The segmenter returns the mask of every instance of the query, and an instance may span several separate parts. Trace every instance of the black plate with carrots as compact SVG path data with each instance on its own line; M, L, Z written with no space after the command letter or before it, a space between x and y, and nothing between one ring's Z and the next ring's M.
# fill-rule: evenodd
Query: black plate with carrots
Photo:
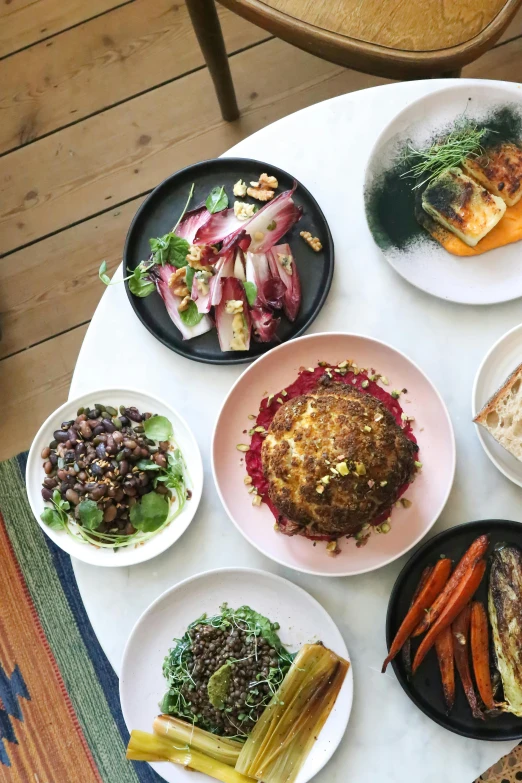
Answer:
M501 544L512 544L522 549L522 523L502 520L483 520L454 527L432 538L417 551L399 574L390 597L386 623L386 642L389 650L411 607L415 594L419 595L419 584L424 582L423 589L430 590L429 578L436 591L433 567L444 557L452 560L452 574L463 556L480 536L488 535L487 550L477 553L486 563L485 572L472 599L473 603L482 605L488 613L488 584L492 552ZM454 732L471 738L493 740L514 740L522 738L522 719L510 713L495 711L488 713L481 699L474 669L470 629L467 640L470 649L469 660L471 684L476 696L478 709L484 713L484 719L474 716L465 694L460 674L455 666L455 696L453 705L449 713L445 699L439 661L444 649L439 649L439 657L434 645L427 653L414 674L410 674L407 656L403 647L391 664L402 687L413 702L429 717L442 726ZM411 639L410 661L415 663L415 656L427 633ZM453 631L462 640L459 625L471 621L460 613L453 624ZM490 669L494 673L491 625L488 621ZM474 624L477 639L481 607L475 607ZM453 599L463 587L463 581L458 579L458 585L451 591ZM443 579L447 576L444 566L439 564L437 568ZM476 567L478 560L474 559L467 568L468 580L470 568ZM502 687L495 697L502 701ZM440 635L438 645L443 648ZM428 566L433 569L426 575ZM472 578L469 589L473 590ZM479 565L479 571L485 566Z

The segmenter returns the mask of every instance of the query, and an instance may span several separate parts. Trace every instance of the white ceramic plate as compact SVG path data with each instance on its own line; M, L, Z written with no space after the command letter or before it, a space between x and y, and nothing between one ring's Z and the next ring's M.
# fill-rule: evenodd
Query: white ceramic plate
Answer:
M514 370L522 361L522 323L508 332L497 341L486 355L479 368L474 383L472 393L472 416L475 417L492 395L499 389ZM505 449L480 425L475 425L479 440L487 455L496 467L508 478L517 485L522 486L522 463Z
M306 336L281 345L259 359L244 371L229 393L219 414L214 433L212 452L212 469L218 493L231 520L252 545L276 562L303 572L324 576L347 576L370 571L388 564L409 550L428 532L439 516L447 500L453 482L455 467L455 442L449 414L438 392L421 370L403 354L386 344L368 337L341 333L326 333ZM365 546L357 549L354 539L340 539L341 553L334 557L328 555L324 542L313 543L302 536L288 537L274 530L275 519L265 504L255 508L243 482L245 476L244 457L235 447L250 440L244 433L253 425L248 414L257 414L261 400L269 393L276 393L296 379L300 367L315 366L319 360L336 363L348 359L355 360L360 367L372 367L389 379L389 390L406 388L409 392L399 400L406 414L416 418L412 428L419 445L419 459L424 465L405 495L413 503L410 508L394 508L392 512L392 530L386 535L373 534Z
M62 549L83 562L101 566L128 566L151 559L171 546L184 532L194 517L201 497L203 482L203 471L201 457L197 443L184 419L168 404L146 393L134 390L116 389L103 389L84 394L67 402L50 415L41 427L32 443L28 458L26 473L27 492L31 508L42 530ZM61 422L73 419L80 407L92 407L97 401L118 409L120 405L135 406L142 412L149 412L166 416L173 425L175 442L181 449L187 468L188 487L192 490L192 497L187 501L183 510L169 525L142 545L135 547L121 548L116 552L110 549L99 548L72 537L66 532L52 530L41 521L40 515L47 506L41 495L42 482L45 477L41 452L53 438L53 432L60 428Z
M513 104L522 115L521 93L518 85L509 86L490 83L478 82L453 86L430 94L414 102L396 116L380 135L371 153L366 170L364 194L367 218L373 237L386 259L397 272L416 287L440 298L465 304L489 304L511 300L522 296L522 266L520 262L521 244L516 243L473 257L460 258L447 252L421 228L417 226L417 235L400 248L390 242L390 233L372 207L372 194L379 188L384 172L391 169L409 139L418 148L424 148L438 130L443 130L463 114L471 119L483 120L494 110ZM414 211L395 196L390 197L389 210L396 222ZM417 225L412 214L413 227ZM404 188L410 187L405 179Z
M331 618L318 602L303 590L287 580L269 573L251 569L227 568L203 573L187 579L164 593L145 611L135 626L125 648L120 679L120 696L123 714L128 730L138 729L150 732L152 721L159 712L158 704L165 691L165 681L162 672L163 661L175 638L181 637L189 624L203 613L216 614L224 602L235 608L246 604L280 625L279 635L283 644L294 653L305 643L319 640L339 655L349 660L348 652L342 636ZM345 732L351 709L353 694L353 675L351 665L335 705L295 783L306 783L320 771L333 754ZM156 772L170 783L193 783L207 779L203 775L164 763L156 763L151 765Z

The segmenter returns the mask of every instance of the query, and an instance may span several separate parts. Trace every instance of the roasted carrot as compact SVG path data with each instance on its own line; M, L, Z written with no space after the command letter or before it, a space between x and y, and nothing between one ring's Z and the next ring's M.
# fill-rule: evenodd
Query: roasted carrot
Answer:
M489 662L489 647L488 628L486 611L482 602L473 602L471 606L471 620L470 633L473 669L474 671L476 684L480 695L487 709L491 711L495 707Z
M466 697L472 711L473 717L477 718L484 719L484 716L478 705L477 699L471 678L469 661L470 651L469 637L470 625L471 608L468 603L455 619L451 627L453 641L455 661L456 667L460 676Z
M471 599L476 591L484 574L486 566L486 561L482 560L475 564L464 574L437 620L432 624L420 645L415 656L412 669L414 674L428 652L434 644L438 635L454 621L457 616Z
M454 661L453 639L450 627L448 625L439 635L435 640L435 644L442 681L443 692L448 714L453 706L455 698L455 684Z
M434 603L425 614L421 621L411 636L415 637L426 631L437 619L440 615L463 575L468 571L469 567L479 561L485 553L488 546L489 540L487 535L483 535L474 540L455 568L444 589Z
M433 566L428 565L423 570L418 584L411 601L410 606L410 610L421 591L424 587L428 578L433 570ZM411 674L411 638L408 638L402 648L402 654L403 663L408 674Z
M403 645L419 622L422 615L440 593L446 583L450 573L452 563L450 559L445 558L439 560L434 567L424 586L408 612L397 633L390 648L389 653L382 666L382 672L385 672L388 664L398 653L401 649Z

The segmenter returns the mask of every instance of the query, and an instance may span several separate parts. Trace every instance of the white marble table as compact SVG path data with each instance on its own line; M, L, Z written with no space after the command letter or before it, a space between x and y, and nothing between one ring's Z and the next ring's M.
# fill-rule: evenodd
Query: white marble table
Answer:
M430 721L407 699L390 668L386 676L379 672L385 653L384 624L389 592L405 558L373 573L345 579L316 578L280 567L254 550L236 530L221 507L209 470L211 434L219 407L242 368L203 365L181 358L156 341L133 315L123 286L112 286L105 293L91 323L78 360L71 388L74 396L101 385L141 387L170 401L188 421L199 443L205 467L204 497L194 521L180 541L159 558L131 568L104 569L73 562L82 597L96 634L115 669L119 673L125 641L140 613L166 588L195 573L222 566L249 566L281 574L312 593L335 618L350 650L355 675L355 701L346 737L329 765L316 777L317 783L441 783L469 783L516 744L479 742L453 735ZM240 143L227 153L270 161L294 174L318 199L332 230L336 251L336 267L331 293L312 331L354 331L385 340L410 356L431 378L447 402L457 436L457 473L450 500L432 533L465 521L491 517L522 521L521 491L494 468L482 450L470 419L471 384L482 356L499 336L521 321L520 302L482 308L447 303L424 294L410 286L388 266L373 243L364 218L362 190L365 161L378 134L395 113L420 96L448 85L447 79L377 87L335 98L284 118ZM117 344L117 351L100 350L100 346Z

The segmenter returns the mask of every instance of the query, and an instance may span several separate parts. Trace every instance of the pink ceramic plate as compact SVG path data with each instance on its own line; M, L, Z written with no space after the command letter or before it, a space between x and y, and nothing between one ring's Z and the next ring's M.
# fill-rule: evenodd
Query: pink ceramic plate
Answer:
M453 482L455 467L455 442L452 426L445 404L436 389L419 368L400 352L386 344L365 336L340 333L325 333L306 336L281 345L254 362L240 377L231 390L218 417L214 433L212 453L212 469L218 493L229 516L239 530L253 546L276 562L303 572L324 576L348 576L370 571L384 566L410 550L431 528L444 508ZM236 449L237 444L250 442L245 432L253 425L248 414L257 414L262 398L287 386L296 379L300 367L315 366L320 359L333 364L350 358L361 367L372 368L389 379L387 390L406 388L409 392L401 397L400 402L406 414L414 417L413 430L419 445L419 459L424 466L404 496L413 504L408 508L394 508L391 517L391 531L386 534L373 533L365 546L357 548L354 539L340 539L341 553L334 557L328 556L324 542L312 542L300 536L288 537L274 530L274 518L267 506L254 507L243 481L246 474L243 454Z

